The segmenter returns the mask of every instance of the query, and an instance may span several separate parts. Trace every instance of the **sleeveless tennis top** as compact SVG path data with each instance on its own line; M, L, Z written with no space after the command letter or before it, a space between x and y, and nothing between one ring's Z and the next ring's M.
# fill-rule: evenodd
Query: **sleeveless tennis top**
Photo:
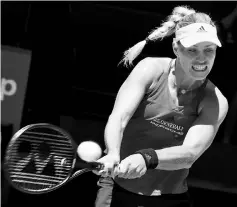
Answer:
M172 61L171 59L169 66L164 69L156 84L150 92L146 93L124 131L120 151L121 160L141 149L152 148L156 150L169 147L182 145L184 139L187 132L192 124L198 116L198 106L200 102L204 97L205 89L208 80L206 79L200 87L181 95L182 103L176 104L172 101L170 90L168 87L168 79L172 66ZM164 194L177 194L185 192L189 189L188 188L186 179L190 170L186 169L183 169L171 171L153 169L155 170L149 170L142 177L134 179L127 179L115 177L115 182L122 187L131 192L150 196Z

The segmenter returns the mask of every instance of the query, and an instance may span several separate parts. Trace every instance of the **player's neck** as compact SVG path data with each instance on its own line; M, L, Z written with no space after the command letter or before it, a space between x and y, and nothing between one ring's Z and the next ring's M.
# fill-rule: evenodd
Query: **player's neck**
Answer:
M197 80L193 79L186 74L181 67L180 63L176 59L175 64L175 69L174 74L176 79L176 83L175 84L179 89L192 90L200 86L203 82L203 80Z

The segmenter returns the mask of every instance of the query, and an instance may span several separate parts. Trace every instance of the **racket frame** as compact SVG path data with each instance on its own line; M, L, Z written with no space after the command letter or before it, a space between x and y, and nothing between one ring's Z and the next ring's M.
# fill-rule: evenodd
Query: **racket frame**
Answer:
M76 144L71 137L70 134L61 128L55 125L47 123L34 123L36 124L31 124L24 127L17 131L10 140L7 146L4 159L3 170L6 178L9 183L16 189L24 193L31 194L42 194L50 192L55 190L59 188L73 178L85 172L90 171L89 169L85 169L79 170L81 172L74 172L74 175L73 173L75 166L75 165L77 158L77 146ZM73 163L67 177L59 184L47 190L37 191L35 191L25 190L16 186L13 182L10 177L9 167L7 159L8 161L8 156L10 156L10 151L11 151L14 144L18 137L23 134L26 130L37 128L38 127L46 127L57 131L63 134L71 142L74 154Z

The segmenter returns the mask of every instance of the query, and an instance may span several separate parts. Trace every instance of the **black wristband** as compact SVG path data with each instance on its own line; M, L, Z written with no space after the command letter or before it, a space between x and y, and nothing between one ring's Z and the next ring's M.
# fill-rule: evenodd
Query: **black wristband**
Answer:
M154 169L158 166L159 162L158 156L157 155L154 149L151 148L147 149L143 149L135 152L142 155L145 161L147 169Z

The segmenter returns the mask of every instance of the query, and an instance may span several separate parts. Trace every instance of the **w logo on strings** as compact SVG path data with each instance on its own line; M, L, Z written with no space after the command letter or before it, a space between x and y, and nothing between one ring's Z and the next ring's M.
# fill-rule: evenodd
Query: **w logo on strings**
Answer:
M43 142L39 143L31 143L29 147L29 152L25 154L22 158L18 152L19 156L17 159L15 170L15 171L27 173L40 174L55 176L59 176L62 171L64 166L61 165L61 161L64 157L59 155L62 153L57 153L52 149L50 149L50 145L47 146L47 143L41 143Z
M202 26L196 31L199 32L206 32L205 28Z

